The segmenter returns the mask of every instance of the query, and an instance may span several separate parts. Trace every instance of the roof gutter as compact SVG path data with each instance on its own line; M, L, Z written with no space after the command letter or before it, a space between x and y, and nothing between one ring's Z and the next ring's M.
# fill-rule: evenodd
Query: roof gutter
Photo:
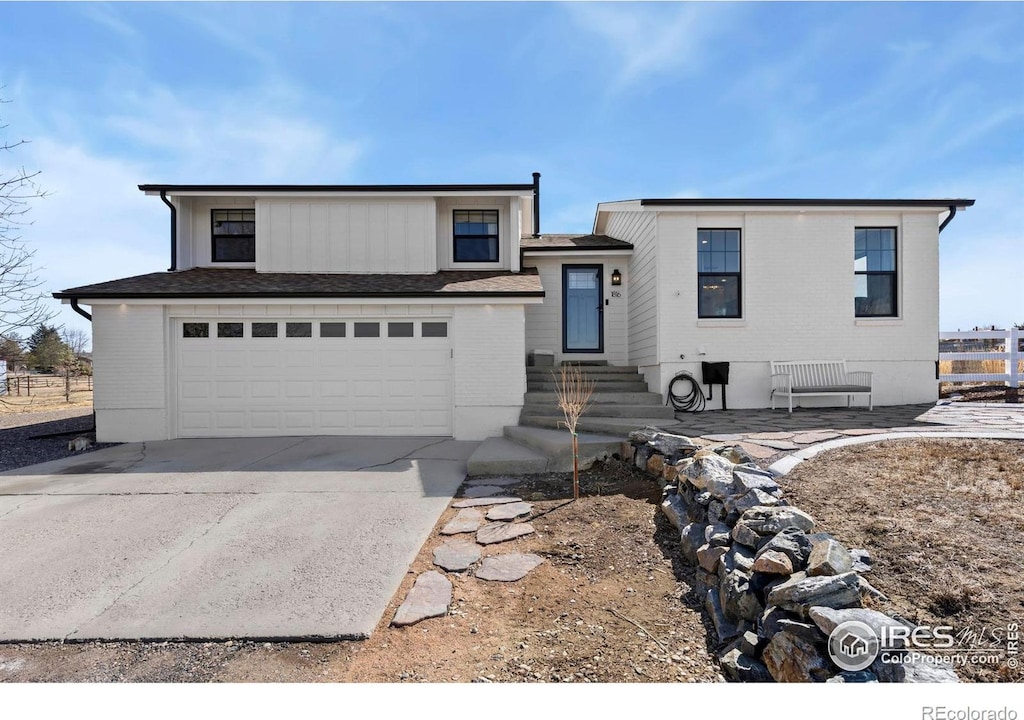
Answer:
M945 220L939 225L938 231L940 235L943 230L953 219L957 213L957 205L949 205L949 213Z
M176 256L177 254L177 239L176 235L177 221L177 210L174 204L167 199L166 190L161 189L159 195L162 201L170 208L171 216L170 238L171 248L171 263L168 271L173 272L177 270Z
M77 297L71 297L70 300L70 305L73 310L91 323L92 321L92 315L88 312L84 310L79 306Z

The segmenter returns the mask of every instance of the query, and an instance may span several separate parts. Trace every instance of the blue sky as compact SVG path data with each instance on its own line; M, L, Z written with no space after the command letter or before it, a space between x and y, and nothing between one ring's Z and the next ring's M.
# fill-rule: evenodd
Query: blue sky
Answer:
M51 196L35 204L28 232L48 290L167 269L167 208L136 190L137 183L376 183L529 182L532 170L543 172L543 231L588 231L598 201L644 197L972 197L979 202L951 224L941 237L941 324L944 330L1024 320L1024 3L904 3L488 4L4 3L0 7L0 74L7 139L33 141L5 161L42 171L40 181ZM58 321L87 328L86 322L65 308Z

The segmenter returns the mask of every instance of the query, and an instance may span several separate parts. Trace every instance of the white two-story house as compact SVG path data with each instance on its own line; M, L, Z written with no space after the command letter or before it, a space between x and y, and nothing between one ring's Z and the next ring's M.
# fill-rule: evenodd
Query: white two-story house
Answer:
M855 368L876 372L876 404L934 401L938 322L938 232L968 200L640 200L600 204L589 236L540 234L538 173L531 183L483 185L278 186L142 185L139 189L167 203L171 217L170 270L65 290L54 295L92 319L98 441L277 435L428 435L478 441L519 422L527 388L526 359L531 350L554 352L556 362L581 360L636 367L650 390L663 396L674 373L710 360L731 362L729 407L765 407L769 401L768 360L843 357Z

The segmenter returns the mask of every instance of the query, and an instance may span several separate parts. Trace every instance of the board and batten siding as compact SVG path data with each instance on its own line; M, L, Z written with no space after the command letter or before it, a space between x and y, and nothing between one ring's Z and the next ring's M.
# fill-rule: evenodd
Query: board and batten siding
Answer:
M432 273L437 271L435 205L433 198L400 200L317 200L261 199L257 204L257 229L256 268L260 272L332 273Z
M93 305L93 325L94 409L96 413L97 442L126 442L167 439L168 435L166 388L168 369L166 363L167 334L164 307L160 305Z
M630 285L628 270L629 257L611 257L589 256L574 258L565 256L555 257L528 256L524 260L525 266L537 268L545 294L544 303L526 306L526 350L549 350L554 352L556 365L564 360L606 360L613 365L628 365L628 324L627 311L629 299L628 292ZM601 265L603 269L603 296L607 302L604 314L604 353L563 353L562 307L562 269L565 264ZM613 269L619 269L623 277L623 285L613 288L610 283ZM619 293L620 297L612 297L613 290Z
M729 407L766 407L770 399L770 360L847 360L848 369L874 371L875 405L933 402L937 394L934 364L937 358L938 308L938 221L937 212L749 212L740 214L659 212L660 285L658 295L660 382L651 389L664 393L673 375L683 369L700 376L700 361L727 361L731 363ZM742 314L741 319L700 319L697 315L697 229L712 227L741 228ZM854 228L883 226L897 228L898 318L856 318L854 308ZM835 405L836 399L803 398L802 405ZM720 406L718 393L710 408Z
M515 221L512 220L512 203L508 197L450 197L437 200L436 231L437 242L436 249L437 270L466 270L483 269L510 270L513 264L511 239L513 226L522 227L520 208L521 203L515 203ZM499 260L495 263L483 263L453 262L454 238L453 215L454 210L497 210L499 214L498 222L499 242Z
M178 269L187 269L193 267L228 267L251 268L255 266L253 262L239 263L212 262L212 209L253 209L256 205L252 198L229 198L179 197L174 199L178 209Z
M628 363L635 364L641 367L655 365L658 361L658 333L657 316L658 269L656 239L657 229L656 214L652 212L616 211L610 213L605 230L607 235L634 244L634 251L628 262L628 285L623 286L628 292Z

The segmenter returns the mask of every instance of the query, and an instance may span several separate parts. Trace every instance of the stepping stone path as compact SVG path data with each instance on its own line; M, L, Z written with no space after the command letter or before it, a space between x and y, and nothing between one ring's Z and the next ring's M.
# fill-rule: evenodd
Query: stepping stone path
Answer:
M443 535L451 535L474 532L483 524L484 519L482 511L474 509L463 509L458 512L456 516L441 529L440 533Z
M427 571L419 576L392 620L392 625L397 626L411 625L424 619L446 615L452 599L452 584L444 575L436 571Z
M486 519L493 521L510 521L530 513L533 507L532 503L523 502L505 504L493 507L486 513Z
M792 437L792 442L800 444L812 444L822 442L840 437L840 433L829 431L815 431L796 435Z
M506 486L519 484L522 481L521 478L507 477L492 477L488 478L484 478L470 479L467 484L471 486L487 485L500 486Z
M434 550L433 559L434 564L449 572L459 572L464 571L481 558L480 548L476 543L464 540L450 540L439 546Z
M485 558L480 568L476 571L475 576L481 580L511 582L520 580L545 560L541 557L533 554L509 553Z
M761 432L747 435L747 438L754 441L761 440L786 440L791 439L794 433L790 432Z
M494 485L475 485L467 488L464 493L464 497L469 498L481 498L493 495L503 491L501 487Z
M474 507L495 505L509 503L521 502L523 500L518 497L486 497L488 498L469 499L459 500L452 504L452 508L469 508Z
M485 525L478 530L476 534L476 541L483 545L495 544L511 540L522 536L531 534L535 532L533 526L528 523L516 523L496 522Z
M752 443L781 451L795 450L800 449L800 446L787 440L759 439L753 439L752 435L749 443Z
M740 442L739 445L747 454L756 459L762 459L770 457L776 454L776 451L764 447L753 443L754 442Z

